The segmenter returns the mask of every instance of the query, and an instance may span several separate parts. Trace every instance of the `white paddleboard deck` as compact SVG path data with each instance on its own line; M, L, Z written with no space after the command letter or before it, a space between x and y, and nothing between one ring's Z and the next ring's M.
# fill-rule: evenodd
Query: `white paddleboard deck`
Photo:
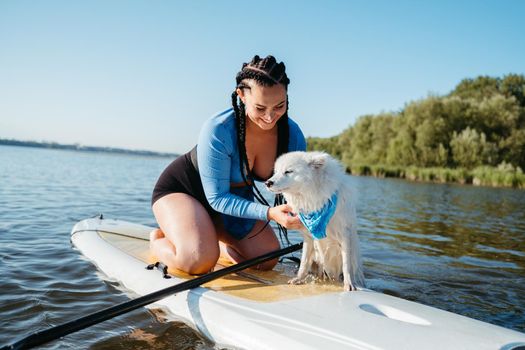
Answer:
M248 349L456 349L495 350L525 349L525 334L398 298L367 290L344 292L341 286L327 284L287 285L287 281L293 274L292 269L280 263L274 271L261 272L250 270L209 282L203 286L162 299L151 306L165 309L200 332L216 344ZM145 295L181 282L191 277L177 271L169 271L172 279L164 279L159 271L145 269L147 265L157 260L149 254L149 232L154 228L122 221L94 218L81 221L73 227L71 239L74 245L106 275L108 279L117 281L128 290L139 295Z

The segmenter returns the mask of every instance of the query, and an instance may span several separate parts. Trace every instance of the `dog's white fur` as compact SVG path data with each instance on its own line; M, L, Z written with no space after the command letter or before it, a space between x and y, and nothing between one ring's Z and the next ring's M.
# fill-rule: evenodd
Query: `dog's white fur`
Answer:
M323 207L337 190L338 196L336 210L327 227L327 237L319 240L313 239L312 235L304 228L303 232L304 240L301 262L297 276L288 283L297 284L304 283L308 274L313 271L313 264L317 264L317 276L338 280L343 273L344 287L347 291L354 290L358 287L364 287L364 279L356 227L356 216L350 188L348 182L348 177L339 162L324 152L290 152L279 157L276 161L274 169L274 174L266 183L268 189L273 192L282 194L295 213L310 213L318 210Z

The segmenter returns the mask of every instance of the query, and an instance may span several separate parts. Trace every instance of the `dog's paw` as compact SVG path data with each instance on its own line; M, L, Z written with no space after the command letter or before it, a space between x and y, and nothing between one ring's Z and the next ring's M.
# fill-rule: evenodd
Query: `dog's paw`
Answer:
M350 292L351 291L357 291L357 288L351 284L349 284L345 283L344 286L344 291Z
M293 278L288 281L288 284L298 285L303 284L305 283L305 279L297 277Z

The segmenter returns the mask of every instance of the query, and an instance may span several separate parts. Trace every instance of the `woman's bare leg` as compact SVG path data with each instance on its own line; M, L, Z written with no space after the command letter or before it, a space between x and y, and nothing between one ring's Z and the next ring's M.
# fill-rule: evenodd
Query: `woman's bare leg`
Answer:
M245 238L238 240L227 234L222 225L215 220L215 223L220 241L221 253L236 263L252 258L257 257L266 253L277 250L280 248L279 242L273 230L269 224L265 227L264 226L266 222L261 221L257 221L250 233ZM271 270L277 263L279 259L274 259L260 264L255 267L256 269L265 270Z
M195 198L183 193L171 193L157 200L152 207L155 216L160 228L151 232L150 237L150 246L152 253L156 255L159 260L170 267L176 268L191 274L200 274L208 272L215 266L220 254L217 234L213 222L205 208Z

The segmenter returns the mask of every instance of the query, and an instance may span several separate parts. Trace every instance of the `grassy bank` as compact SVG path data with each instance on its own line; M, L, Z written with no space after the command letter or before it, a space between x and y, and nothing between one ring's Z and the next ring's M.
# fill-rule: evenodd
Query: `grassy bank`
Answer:
M525 175L519 167L515 168L508 164L504 163L497 167L481 166L473 169L457 168L456 169L435 167L429 168L388 166L378 165L369 165L355 164L347 167L347 171L353 175L366 176L401 178L413 181L421 181L441 183L451 183L470 184L478 186L509 187L525 189Z

